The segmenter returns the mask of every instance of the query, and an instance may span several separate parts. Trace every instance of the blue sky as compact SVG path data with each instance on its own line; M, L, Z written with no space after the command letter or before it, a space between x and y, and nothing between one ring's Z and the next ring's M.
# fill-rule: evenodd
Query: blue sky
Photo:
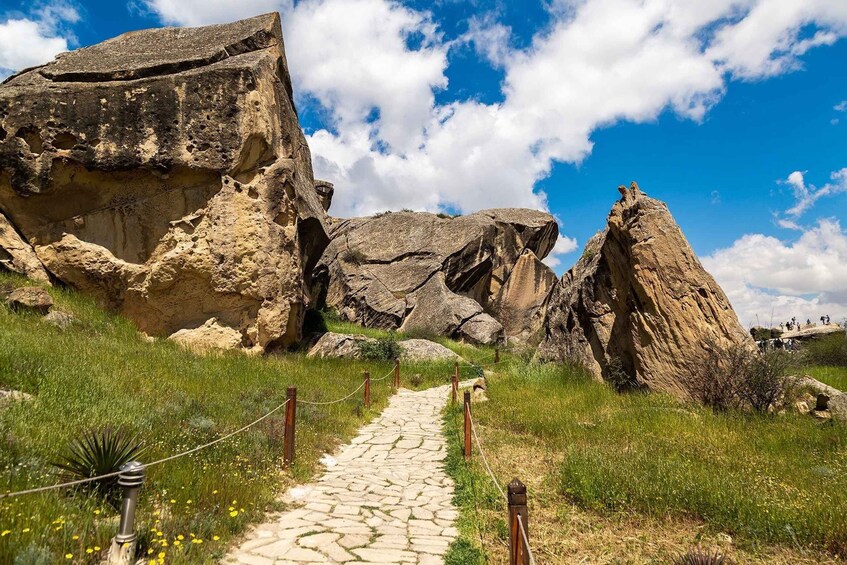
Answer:
M728 293L744 324L775 313L776 319L847 315L847 237L841 226L847 203L847 4L841 0L715 0L707 4L677 0L547 0L535 2L340 0L134 0L130 1L66 0L38 3L0 0L0 74L48 60L60 50L93 44L125 31L163 25L202 25L278 10L283 13L285 38L301 119L312 149L316 175L336 183L335 215L355 215L402 208L466 212L493 206L547 207L560 221L563 238L549 262L560 274L575 261L584 242L602 227L619 185L636 180L646 192L667 202L698 255Z

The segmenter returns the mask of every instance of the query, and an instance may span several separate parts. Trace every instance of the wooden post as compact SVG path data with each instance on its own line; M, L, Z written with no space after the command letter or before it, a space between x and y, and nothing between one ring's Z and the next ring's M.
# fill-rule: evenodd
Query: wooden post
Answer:
M455 362L454 374L454 378L457 382L459 378L459 365L458 360L457 362Z
M471 426L471 392L466 390L464 393L464 456L465 460L469 460L471 456L471 437L472 433Z
M399 389L400 383L400 362L399 358L395 359L394 372L394 385L395 389Z
M458 380L455 374L451 377L451 385L452 383L451 390L452 402L454 405L457 401L458 389Z
M366 409L370 409L371 404L370 383L370 373L366 371L364 374L365 385L364 386L364 403Z
M510 554L509 565L529 565L529 552L525 545L520 529L521 527L529 540L527 502L527 490L525 485L515 477L507 486L508 498L508 518L510 538Z
M287 396L288 402L286 407L284 435L284 466L289 467L293 462L295 454L295 427L296 405L297 387L288 387L287 392Z
M499 348L495 348L494 355L494 362L495 364L499 363L500 359L499 352Z

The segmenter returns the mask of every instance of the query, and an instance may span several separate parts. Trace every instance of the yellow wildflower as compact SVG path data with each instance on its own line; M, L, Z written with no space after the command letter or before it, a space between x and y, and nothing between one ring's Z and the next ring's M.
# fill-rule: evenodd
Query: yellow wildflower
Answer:
M238 515L238 511L233 510L233 511L230 512L230 516L232 517L236 517Z
M212 538L213 541L217 541L221 538L217 535L214 535Z
M73 557L74 556L70 553L66 554L65 553L65 558L68 559L72 559Z
M10 531L12 530L3 530L1 534L0 532L0 537L4 537L12 532Z

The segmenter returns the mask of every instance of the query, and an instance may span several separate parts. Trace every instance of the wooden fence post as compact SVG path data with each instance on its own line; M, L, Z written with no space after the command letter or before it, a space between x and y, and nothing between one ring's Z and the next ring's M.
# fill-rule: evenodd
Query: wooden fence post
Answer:
M495 364L499 363L500 359L499 352L499 348L495 348L494 355L494 362Z
M471 427L471 392L466 390L464 393L464 456L465 460L469 460L471 456L471 436L472 432Z
M451 377L451 388L452 404L456 404L457 400L458 390L458 380L455 374Z
M458 361L456 362L455 363L454 376L455 380L457 380L458 382L459 374L459 365Z
M395 359L394 372L394 385L395 389L399 389L400 383L400 362L399 358Z
M365 382L364 387L364 403L366 409L370 409L371 403L370 378L370 373L366 371L364 374L364 378Z
M527 488L519 479L515 478L507 485L510 541L510 565L529 565L529 551L525 544L520 528L525 532L527 541L529 539L527 503Z
M286 406L284 436L284 465L289 466L293 463L295 452L295 424L297 387L288 387L287 392L287 396L288 402Z

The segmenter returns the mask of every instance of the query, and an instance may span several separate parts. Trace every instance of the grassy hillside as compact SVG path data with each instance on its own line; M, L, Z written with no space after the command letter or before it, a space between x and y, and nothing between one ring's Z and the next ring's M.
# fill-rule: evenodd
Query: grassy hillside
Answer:
M569 367L510 364L489 379L489 401L474 406L475 419L491 464L502 485L517 476L528 485L530 496L530 528L537 559L544 563L664 563L698 543L721 549L743 563L833 563L847 552L847 427L794 415L779 416L734 412L719 414L697 406L683 406L660 394L618 394ZM451 435L451 471L460 488L456 499L462 509L462 541L454 546L449 563L476 563L485 555L493 563L504 562L507 539L504 508L476 453L471 467L462 463L459 445L461 410L445 415Z
M73 313L78 323L63 332L32 315L12 313L0 305L0 386L33 394L36 400L0 407L0 493L57 483L51 463L70 441L87 430L117 427L139 436L148 447L140 460L152 461L209 441L251 422L285 400L287 386L297 386L300 400L329 400L341 397L361 384L362 372L369 369L374 379L391 371L392 363L307 359L303 353L261 358L236 353L205 357L191 354L166 341L148 343L141 339L130 322L102 311L89 300L67 291L50 289L58 309ZM249 524L277 505L274 497L291 482L305 480L315 472L320 455L354 435L357 428L383 408L390 393L391 378L372 385L373 407L365 411L361 394L334 406L298 406L296 463L291 470L282 470L283 413L277 413L248 431L198 453L149 469L139 509L140 548L154 558L163 553L166 563L212 563L224 553L229 543ZM0 563L55 563L98 563L116 530L117 512L96 496L82 492L56 491L0 500ZM403 386L421 388L448 381L452 363L404 365ZM0 283L29 284L22 279L1 275Z

